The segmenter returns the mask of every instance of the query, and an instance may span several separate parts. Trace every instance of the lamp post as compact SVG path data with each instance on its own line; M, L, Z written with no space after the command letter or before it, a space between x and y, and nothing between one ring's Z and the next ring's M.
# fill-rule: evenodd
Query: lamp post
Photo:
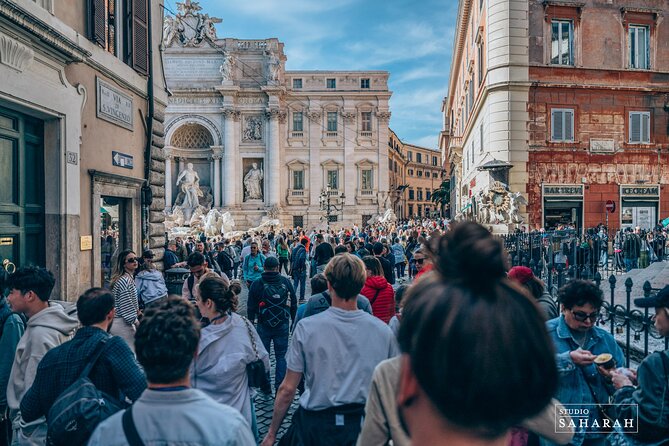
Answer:
M320 210L326 212L327 229L329 233L330 227L330 216L333 215L333 211L336 213L342 212L345 201L345 194L343 193L339 196L333 196L331 193L331 189L328 185L321 193L319 197Z

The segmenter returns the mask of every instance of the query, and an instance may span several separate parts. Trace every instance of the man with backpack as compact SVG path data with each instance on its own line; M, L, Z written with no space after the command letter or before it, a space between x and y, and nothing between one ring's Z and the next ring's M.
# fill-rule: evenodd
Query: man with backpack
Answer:
M285 357L288 346L288 340L291 320L295 319L297 308L297 298L293 287L288 278L282 276L279 272L279 260L275 257L266 257L264 265L264 271L259 279L253 282L249 291L247 311L249 320L253 322L258 318L257 331L266 349L269 353L270 346L273 341L276 361L275 374L275 385L277 389L286 374L286 361Z
M23 316L13 312L4 296L8 275L4 269L0 267L0 445L8 445L11 441L11 422L8 417L6 393L12 365L18 343L25 330L25 320Z
M304 237L300 239L300 243L291 251L291 275L293 278L293 286L296 291L299 284L300 302L304 302L305 298L306 276L307 248L310 239Z
M99 349L99 354L90 369L88 377L98 390L109 396L119 407L126 397L131 401L137 400L147 386L144 374L136 360L134 354L122 338L116 336L112 337L108 333L115 316L114 297L110 291L100 288L91 288L82 294L77 301L77 316L82 326L77 331L73 339L48 351L40 363L32 386L23 397L20 407L23 421L30 422L46 416L49 436L53 443L74 445L74 431L69 432L68 438L53 437L53 432L62 432L64 427L77 420L74 413L51 410L60 408L58 402L78 379ZM95 426L88 426L89 430L81 436L87 440ZM76 427L83 428L83 422Z
M232 275L234 265L234 261L227 250L225 249L225 245L222 241L216 244L217 253L216 256L216 260L222 272L230 278Z
M19 409L21 400L33 383L39 362L48 351L69 339L73 334L78 324L76 318L68 315L60 305L50 303L49 299L55 283L55 279L52 273L45 269L33 266L20 268L10 276L7 287L10 291L7 299L12 310L18 313L24 313L28 319L26 329L17 346L7 389L7 402L13 427L13 444L44 444L46 440L46 424L42 418L27 424L23 422Z

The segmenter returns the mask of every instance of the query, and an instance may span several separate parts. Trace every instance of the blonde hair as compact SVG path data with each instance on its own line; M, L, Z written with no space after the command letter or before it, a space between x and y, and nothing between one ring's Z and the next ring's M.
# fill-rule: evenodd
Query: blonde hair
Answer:
M358 257L354 255L346 253L342 253L332 258L328 263L325 269L324 274L328 282L335 291L338 297L345 300L349 300L356 297L360 292L366 280L366 270L363 261Z

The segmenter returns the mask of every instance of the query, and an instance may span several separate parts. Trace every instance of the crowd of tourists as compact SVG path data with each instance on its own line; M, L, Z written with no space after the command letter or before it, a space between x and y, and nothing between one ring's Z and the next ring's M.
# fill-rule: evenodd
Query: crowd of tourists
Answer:
M113 256L110 289L92 287L77 298L75 309L51 300L55 277L44 268L27 266L0 277L0 381L1 445L353 445L478 445L511 446L569 444L577 446L669 444L669 352L652 353L633 371L612 335L596 326L603 301L602 292L589 281L573 280L560 289L556 303L529 267L510 267L503 243L480 224L424 220L391 225L325 231L281 230L249 234L239 240L192 238L170 240L163 260L166 268L184 267L190 271L179 296L168 295L163 275L155 266L153 252L121 251ZM653 296L635 300L638 307L655 308L654 324L660 336L669 337L669 285ZM259 392L274 402L271 425L261 438L255 404ZM612 425L607 431L592 428L605 420ZM635 419L637 430L626 429L628 419ZM299 398L297 410L289 412L295 398ZM305 295L309 279L311 296Z

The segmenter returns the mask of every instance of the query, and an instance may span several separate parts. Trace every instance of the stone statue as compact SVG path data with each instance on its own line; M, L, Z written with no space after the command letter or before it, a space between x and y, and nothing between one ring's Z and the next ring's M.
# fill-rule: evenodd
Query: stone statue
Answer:
M229 81L232 81L234 65L235 65L235 61L231 54L227 54L224 63L220 66L219 70L222 76L222 83L225 83Z
M169 47L173 42L181 31L183 31L183 24L179 21L169 15L164 18L163 31L163 43L162 41L164 47Z
M522 205L527 205L528 203L524 196L519 192L514 193L510 194L510 205L509 216L511 223L519 224L524 222L523 218L519 214L521 204Z
M185 47L193 47L201 45L206 40L213 41L217 40L215 24L223 22L220 18L211 17L207 14L202 14L199 3L191 0L184 0L186 1L176 3L178 12L175 17L166 16L163 25L163 46L168 47L175 42Z
M203 195L199 185L199 177L197 173L193 168L193 164L188 162L187 167L179 175L176 182L177 187L181 184L182 191L184 194L184 199L180 206L184 213L186 220L189 220L193 212L199 205L199 197Z
M268 81L273 82L277 82L279 78L279 74L281 65L280 59L272 52L270 52L268 62Z
M252 163L252 167L247 173L244 178L243 182L246 194L245 195L245 201L252 200L263 200L263 194L262 190L261 183L264 177L263 170L258 168L257 163Z

